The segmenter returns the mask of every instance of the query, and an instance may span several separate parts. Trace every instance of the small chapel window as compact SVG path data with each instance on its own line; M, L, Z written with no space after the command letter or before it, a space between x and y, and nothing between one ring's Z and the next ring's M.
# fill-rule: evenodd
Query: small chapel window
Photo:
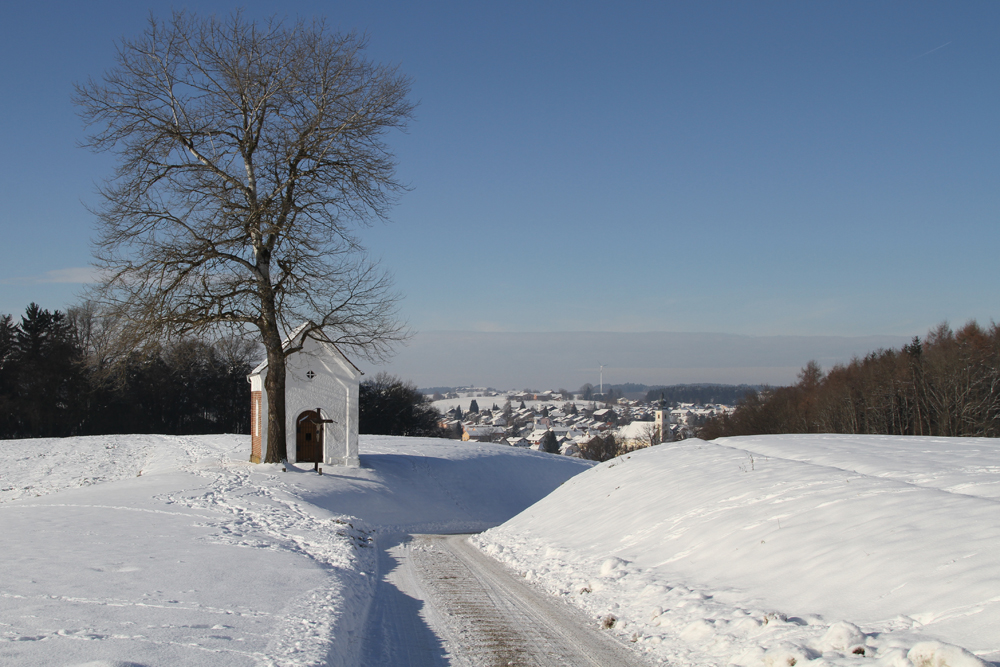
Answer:
M307 379L311 380L316 376L315 372L311 370L310 370L306 373Z

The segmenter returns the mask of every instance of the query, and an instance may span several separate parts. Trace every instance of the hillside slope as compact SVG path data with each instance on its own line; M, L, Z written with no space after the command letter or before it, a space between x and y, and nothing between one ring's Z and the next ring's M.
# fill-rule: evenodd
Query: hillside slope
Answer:
M0 562L0 663L7 665L175 665L216 667L262 665L354 665L373 590L376 568L374 537L381 532L479 530L498 524L538 500L589 463L509 447L430 439L361 437L361 469L328 468L322 476L292 467L248 464L248 436L167 437L153 435L0 441L0 531L5 537Z
M815 659L854 665L862 654L893 665L921 664L923 654L935 664L983 664L969 654L928 641L963 646L987 660L1000 661L1000 504L996 500L1000 469L1000 442L994 440L820 436L762 436L706 442L693 440L657 446L609 461L576 477L518 516L475 539L482 549L523 572L526 577L605 620L644 651L675 664L787 665Z

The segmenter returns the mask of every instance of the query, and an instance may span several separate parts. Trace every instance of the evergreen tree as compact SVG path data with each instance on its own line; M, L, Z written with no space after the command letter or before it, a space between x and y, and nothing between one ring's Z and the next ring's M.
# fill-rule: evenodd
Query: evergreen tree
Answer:
M585 459L603 462L611 459L618 455L619 451L619 446L615 438L614 434L609 432L602 436L595 436L587 443L581 447L581 451Z
M443 433L439 424L441 415L412 382L405 382L394 376L381 372L372 379L361 382L359 394L359 432L370 434L441 437Z
M539 451L555 454L559 454L559 445L555 433L549 429L543 436L539 444Z
M470 404L470 406L468 410L469 413L478 413L479 409L477 401L473 399Z
M15 338L17 327L10 315L2 315L0 319L0 438L12 438L16 432L16 399L18 394L17 383L17 358L15 346Z
M249 432L249 385L245 382L256 347L235 340L210 343L193 339L179 341L165 348L134 351L117 361L114 374L109 373L109 360L95 342L95 335L105 336L109 330L98 313L72 309L76 317L48 311L32 303L18 325L8 316L0 316L0 438L15 438L122 433L152 433L177 434Z
M75 430L81 396L85 389L81 363L82 355L75 343L74 335L63 313L46 311L31 302L13 336L14 349L17 359L17 397L15 401L21 437L46 437L71 435Z

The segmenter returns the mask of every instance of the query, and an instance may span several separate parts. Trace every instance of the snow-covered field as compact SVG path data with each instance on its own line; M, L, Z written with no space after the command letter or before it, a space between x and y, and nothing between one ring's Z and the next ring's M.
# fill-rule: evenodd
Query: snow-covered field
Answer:
M450 532L483 530L513 516L589 465L585 462L509 447L433 439L361 437L362 469L327 468L324 474L248 463L249 437L228 435L190 437L128 436L0 441L0 661L1 665L120 667L143 665L354 665L374 586L376 561L372 539L379 532Z
M654 659L677 665L881 665L899 667L959 667L1000 660L1000 440L828 436L763 436L665 444L620 457L582 473L516 517L474 539L481 548L547 590L579 606Z
M1000 446L997 440L827 436L771 436L665 444L600 464L504 446L441 440L362 436L362 469L326 468L325 474L247 463L246 436L121 436L0 442L0 664L117 667L144 665L355 665L376 579L375 536L389 533L488 531L474 540L480 547L543 588L571 602L652 659L690 666L878 665L888 667L965 667L1000 661Z

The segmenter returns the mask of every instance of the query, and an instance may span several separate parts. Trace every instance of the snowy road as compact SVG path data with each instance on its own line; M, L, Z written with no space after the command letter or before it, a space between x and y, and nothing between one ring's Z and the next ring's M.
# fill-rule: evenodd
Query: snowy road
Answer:
M505 567L476 550L463 535L402 536L382 541L379 567L381 580L371 612L362 654L364 666L391 665L418 667L441 665L465 665L472 667L499 665L645 665L634 654L598 629L596 622L576 610L527 586Z

